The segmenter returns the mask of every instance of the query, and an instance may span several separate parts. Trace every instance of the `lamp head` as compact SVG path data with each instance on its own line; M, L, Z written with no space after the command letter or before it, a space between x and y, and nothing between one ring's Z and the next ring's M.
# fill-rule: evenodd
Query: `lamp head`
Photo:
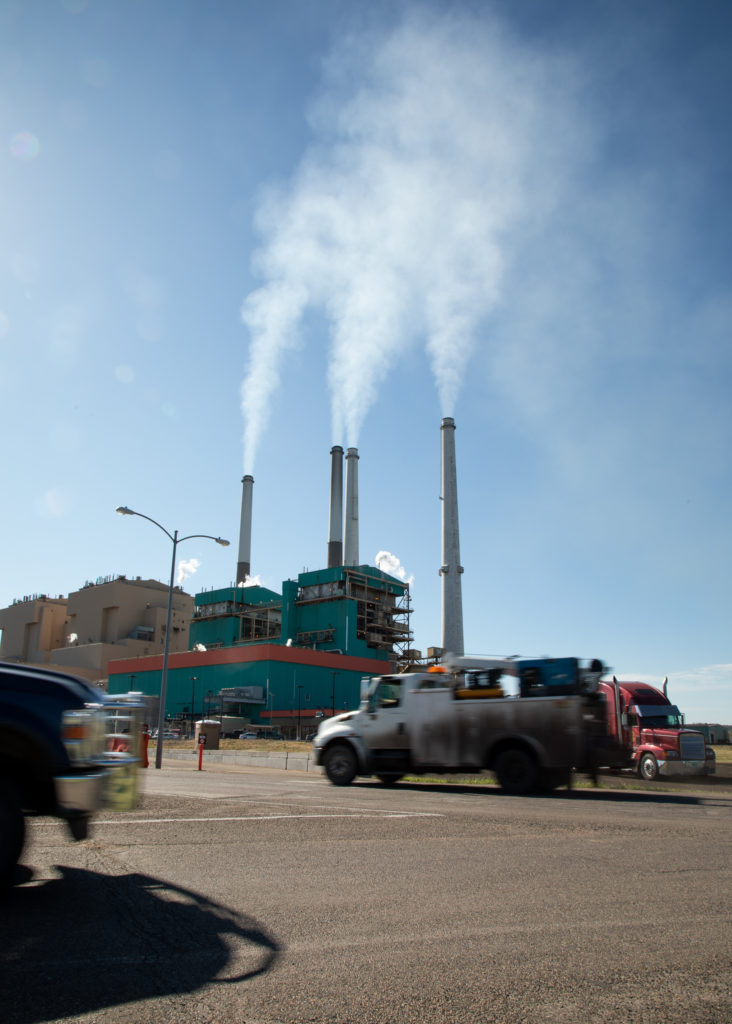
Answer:
M222 546L229 546L230 542L228 540L220 538L214 538L216 543Z
M124 515L135 515L136 513L132 510L125 506L121 506L116 508L117 514Z

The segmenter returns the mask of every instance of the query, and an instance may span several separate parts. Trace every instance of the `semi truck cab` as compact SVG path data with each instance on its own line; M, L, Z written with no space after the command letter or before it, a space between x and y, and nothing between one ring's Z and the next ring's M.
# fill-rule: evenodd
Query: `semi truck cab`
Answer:
M651 780L661 777L708 775L715 773L716 763L713 749L707 746L702 732L685 727L684 717L677 706L670 702L666 693L667 680L662 690L641 682L618 681L614 676L612 683L603 682L600 689L605 693L608 718L608 731L616 737L627 753L630 766L643 778Z

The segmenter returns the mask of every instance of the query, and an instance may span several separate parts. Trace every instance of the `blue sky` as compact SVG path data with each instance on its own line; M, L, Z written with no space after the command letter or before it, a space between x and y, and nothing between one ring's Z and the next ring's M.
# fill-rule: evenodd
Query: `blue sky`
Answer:
M664 679L689 720L732 721L730 478L732 324L729 97L732 93L732 10L728 3L513 0L509 2L166 2L151 0L4 0L0 6L0 409L3 443L0 607L33 592L57 596L110 573L168 578L170 543L150 523L113 515L123 503L175 530L228 536L230 549L195 539L180 547L190 593L234 580L242 472L255 475L251 570L269 588L326 562L331 444L358 445L362 562L388 551L412 583L414 646L440 645L440 420L456 417L466 652L599 656L624 678Z

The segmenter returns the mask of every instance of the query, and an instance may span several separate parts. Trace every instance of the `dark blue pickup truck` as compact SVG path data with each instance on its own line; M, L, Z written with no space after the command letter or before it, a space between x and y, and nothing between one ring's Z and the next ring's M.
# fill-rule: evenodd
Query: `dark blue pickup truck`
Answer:
M111 698L86 681L72 675L24 665L0 662L0 890L10 883L24 844L26 815L47 815L66 819L74 839L85 839L92 815L101 808L130 809L137 801L141 730L144 707L137 694Z

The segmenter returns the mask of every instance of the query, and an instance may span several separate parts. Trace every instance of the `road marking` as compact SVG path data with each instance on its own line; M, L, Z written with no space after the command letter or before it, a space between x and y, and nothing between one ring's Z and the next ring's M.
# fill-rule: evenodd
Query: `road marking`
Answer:
M93 819L93 825L132 825L174 823L220 822L251 822L296 819L330 819L343 818L347 819L364 818L404 818L445 817L441 814L428 812L400 812L374 811L365 813L321 814L281 814L250 816L192 817L183 818L133 819L123 817L111 819Z

